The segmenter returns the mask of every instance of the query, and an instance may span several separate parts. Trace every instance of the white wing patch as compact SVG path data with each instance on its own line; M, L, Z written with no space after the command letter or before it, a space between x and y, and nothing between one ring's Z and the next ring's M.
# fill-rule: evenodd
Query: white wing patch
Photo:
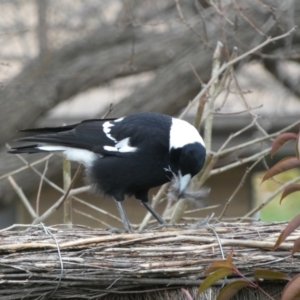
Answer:
M76 161L85 165L86 166L90 166L96 158L97 159L99 156L102 157L98 154L94 154L96 153L83 149L78 149L70 147L61 146L49 145L44 145L42 146L38 146L37 148L41 150L52 152L61 152L66 158L67 159L71 161Z
M170 149L173 148L180 148L188 144L194 143L197 142L204 146L205 148L204 142L202 138L194 126L183 120L172 118L172 123L170 131Z
M119 122L123 121L125 117L120 117L122 118L119 118L113 121L115 122Z
M128 137L124 139L116 143L117 144L113 147L114 146L103 146L104 150L108 151L124 153L132 152L136 152L138 149L139 148L130 146L130 138Z
M107 137L117 143L117 140L110 134L111 128L109 128L115 125L113 124L108 121L106 122L104 122L102 126L103 126L103 130Z

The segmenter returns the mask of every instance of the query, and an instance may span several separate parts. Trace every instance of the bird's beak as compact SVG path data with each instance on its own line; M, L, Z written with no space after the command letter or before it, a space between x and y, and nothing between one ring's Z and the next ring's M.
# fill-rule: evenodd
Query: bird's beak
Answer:
M185 174L187 175L182 176L181 172L179 172L179 197L180 197L187 186L191 178L191 175L189 174Z

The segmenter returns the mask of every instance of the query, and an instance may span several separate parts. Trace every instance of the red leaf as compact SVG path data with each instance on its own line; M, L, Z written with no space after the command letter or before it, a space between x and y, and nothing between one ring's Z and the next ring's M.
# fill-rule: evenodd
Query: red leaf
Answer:
M293 183L295 184L291 184L286 187L283 192L281 196L280 203L281 205L282 200L287 196L292 193L299 191L300 191L300 184L299 184Z
M298 251L300 250L300 238L298 238L294 243L292 251L292 256Z
M226 259L226 260L228 263L232 263L233 251L231 251L228 255Z
M297 137L296 146L296 156L299 160L300 158L299 154L300 152L300 132L299 132Z
M211 264L210 265L204 273L204 275L207 275L220 269L225 269L230 270L234 272L237 268L234 264L227 260L220 260L216 261Z
M237 268L232 262L233 251L231 251L228 255L226 259L222 260L217 260L210 264L209 266L204 273L204 275L207 275L220 269L228 269L233 271L234 274L236 270L237 272L238 270Z
M274 155L280 147L289 141L295 139L297 139L298 135L298 134L290 132L285 133L281 134L277 137L276 137L272 144L271 152L270 153L272 158Z
M298 274L286 285L282 293L281 300L291 300L298 296L300 292L300 274Z
M230 283L223 288L219 293L216 300L226 300L231 299L234 295L238 293L238 291L242 289L243 288L251 286L251 283L247 281L243 280L237 280L235 281Z
M272 280L290 280L291 278L286 274L282 272L272 270L264 269L258 269L254 270L254 278L257 280L261 279Z
M229 275L233 274L232 270L222 268L224 269L220 269L209 275L203 282L200 286L198 290L198 294L202 293L204 290L208 288L221 279Z
M297 157L293 156L295 157L288 157L281 160L267 171L262 180L262 182L270 178L287 170L300 166L300 162Z
M288 223L288 224L284 230L283 230L277 240L275 246L274 244L273 250L276 250L279 246L294 230L300 226L300 214L296 216Z

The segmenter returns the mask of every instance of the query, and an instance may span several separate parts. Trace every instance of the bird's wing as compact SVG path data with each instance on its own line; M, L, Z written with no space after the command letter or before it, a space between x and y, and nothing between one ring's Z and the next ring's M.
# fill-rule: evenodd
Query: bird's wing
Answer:
M32 132L37 133L37 135L25 137L16 140L19 142L33 142L36 150L38 148L42 151L62 151L65 147L77 149L83 149L103 155L112 155L110 151L105 150L106 146L109 147L116 145L113 140L109 139L103 130L103 123L113 121L113 119L105 120L90 120L84 121L78 124L70 125L59 127L35 128L22 130L22 132ZM13 148L21 151L21 147L26 153L26 146Z
M169 148L169 132L171 124L171 118L167 116L158 114L150 113L138 113L110 122L111 125L109 135L110 133L111 137L118 141L128 141L129 146L136 149L135 151L143 150L144 151L150 150L153 151L165 150Z
M127 156L140 150L149 148L153 149L157 147L168 147L169 134L168 130L170 121L168 117L163 117L156 119L145 114L138 114L118 119L102 119L87 120L77 124L51 128L42 128L22 130L25 132L34 132L38 135L25 137L17 140L23 142L35 142L34 147L46 151L60 151L65 150L58 146L87 150L102 155L123 156ZM26 152L26 148L22 148L22 152ZM43 145L43 147L38 147L38 145ZM21 149L17 147L13 149Z

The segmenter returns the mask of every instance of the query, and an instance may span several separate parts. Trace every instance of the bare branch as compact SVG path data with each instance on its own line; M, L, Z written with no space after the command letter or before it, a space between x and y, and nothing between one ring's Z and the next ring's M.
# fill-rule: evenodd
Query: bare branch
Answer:
M81 171L82 165L79 165L75 174L68 189L62 197L46 211L43 215L36 218L35 219L32 224L34 225L38 223L42 222L47 218L62 205L65 200L68 196L71 189Z
M39 210L40 198L42 186L44 181L45 175L48 169L48 164L49 160L46 160L44 170L40 179L40 181L38 189L36 204L36 214L39 215Z
M230 197L226 202L224 207L221 213L217 219L218 222L220 222L225 214L230 204L236 195L242 187L243 186L245 182L247 177L252 169L263 159L261 158L256 161L248 168L246 168L246 170L240 182Z
M271 37L265 40L264 42L250 50L239 56L231 61L228 62L223 65L215 75L215 76L211 78L207 84L186 107L179 117L183 118L191 108L207 91L213 83L217 78L220 75L229 67L233 65L252 54L269 44L273 42L284 38L288 36L296 30L296 27L293 27L293 28L285 33L285 34L272 38Z
M12 176L8 176L8 179L13 188L16 192L23 203L27 209L33 219L38 217L37 216L37 215L30 203L26 196L25 195L22 190L15 181Z
M250 156L246 158L239 159L238 161L225 166L215 169L210 172L210 176L216 175L229 170L236 167L255 160L260 159L270 153L271 148L266 148L268 149L263 150L260 152Z
M264 207L270 202L286 188L290 184L298 182L300 180L300 176L299 176L291 180L284 184L274 192L266 199L260 204L258 205L253 209L242 217L241 216L240 221L244 220L245 218L253 216L253 215Z

